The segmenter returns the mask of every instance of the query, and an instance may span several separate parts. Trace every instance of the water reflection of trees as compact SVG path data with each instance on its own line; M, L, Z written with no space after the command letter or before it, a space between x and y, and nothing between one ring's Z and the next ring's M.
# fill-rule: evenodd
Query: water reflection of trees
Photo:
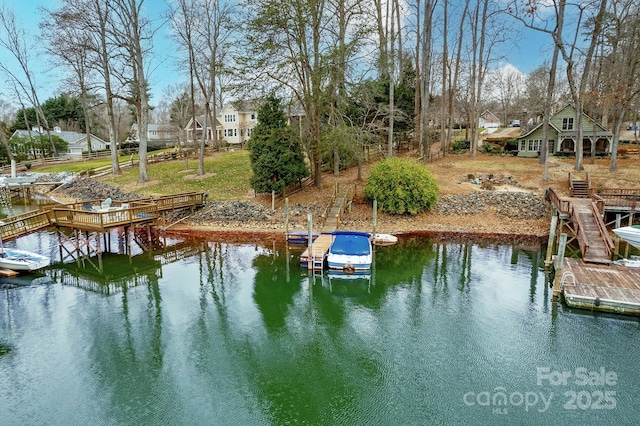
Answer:
M281 248L277 250L273 250L267 253L257 255L253 260L253 265L256 270L254 281L254 289L253 298L262 315L266 328L271 332L276 332L285 326L285 319L292 306L295 294L300 291L302 279L299 271L291 278L290 264L292 259L288 250Z
M142 287L131 289L126 286L121 287L120 299L110 299L108 304L96 303L96 310L88 322L87 347L94 379L98 382L98 394L116 423L136 423L154 416L149 411L149 407L163 407L162 399L167 397L161 385L164 361L162 339L162 300L157 276L150 274L145 284L147 304L139 303L143 292Z

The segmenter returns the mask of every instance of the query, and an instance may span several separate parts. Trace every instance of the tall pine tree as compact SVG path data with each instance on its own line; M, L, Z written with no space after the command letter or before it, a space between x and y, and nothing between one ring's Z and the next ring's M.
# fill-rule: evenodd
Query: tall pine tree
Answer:
M287 124L280 100L274 96L270 96L263 105L258 112L258 124L254 129L248 144L253 175L250 181L252 188L258 193L266 193L271 192L282 193L286 186L308 176L309 172L304 160L299 139Z

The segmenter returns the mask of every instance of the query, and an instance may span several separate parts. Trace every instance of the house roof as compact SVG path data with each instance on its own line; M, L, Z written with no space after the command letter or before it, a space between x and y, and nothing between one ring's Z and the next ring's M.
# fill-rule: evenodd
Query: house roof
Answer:
M259 108L258 104L260 103L256 100L238 100L230 102L223 107L222 111L224 111L228 106L232 106L236 111L241 112L257 112Z
M51 134L58 136L70 145L78 145L86 141L87 133L81 133L73 131L51 131ZM47 133L44 131L41 132L35 129L30 132L23 129L14 131L14 135L18 134L19 136L26 137L37 135L44 135ZM92 140L95 140L107 144L104 140L92 134L91 135Z
M528 136L543 126L544 123L540 123L529 131L527 133L523 134L516 139L519 139L524 138ZM549 122L549 126L553 129L558 133L560 133L560 131L553 123Z
M500 120L495 114L488 110L485 110L481 115L480 113L480 118L481 118L487 121L498 122L500 122Z

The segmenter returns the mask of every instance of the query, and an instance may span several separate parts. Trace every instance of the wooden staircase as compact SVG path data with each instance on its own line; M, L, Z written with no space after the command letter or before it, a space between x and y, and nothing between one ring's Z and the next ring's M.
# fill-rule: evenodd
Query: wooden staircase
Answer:
M575 199L570 203L572 204L573 218L577 225L577 234L578 240L583 256L584 263L611 265L611 256L613 247L613 243L606 232L605 225L597 210L590 199Z
M581 180L575 177L573 174L569 173L569 180L571 192L571 197L578 198L590 198L591 185L589 173L586 174L586 180Z

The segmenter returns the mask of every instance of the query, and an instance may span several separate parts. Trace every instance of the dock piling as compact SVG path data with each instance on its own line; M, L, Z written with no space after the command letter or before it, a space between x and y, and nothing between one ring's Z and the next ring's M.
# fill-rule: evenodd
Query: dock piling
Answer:
M551 219L551 223L550 228L547 249L545 263L545 269L547 269L551 266L552 262L552 256L555 239L555 234L557 226L558 217L557 214L554 214Z

